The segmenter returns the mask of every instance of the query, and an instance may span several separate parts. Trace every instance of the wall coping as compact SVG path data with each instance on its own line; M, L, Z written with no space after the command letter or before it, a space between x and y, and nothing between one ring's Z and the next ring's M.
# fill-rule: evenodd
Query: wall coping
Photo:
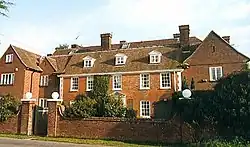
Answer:
M47 99L48 102L62 102L64 100L62 99Z
M21 102L35 102L37 100L35 99L21 99Z

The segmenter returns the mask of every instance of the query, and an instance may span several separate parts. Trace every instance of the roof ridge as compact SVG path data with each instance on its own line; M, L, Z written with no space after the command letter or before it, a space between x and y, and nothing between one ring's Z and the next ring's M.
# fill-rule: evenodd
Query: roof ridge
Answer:
M19 49L32 54L36 55L41 57L41 55L35 53L27 50L27 49L22 48L11 44L12 47Z

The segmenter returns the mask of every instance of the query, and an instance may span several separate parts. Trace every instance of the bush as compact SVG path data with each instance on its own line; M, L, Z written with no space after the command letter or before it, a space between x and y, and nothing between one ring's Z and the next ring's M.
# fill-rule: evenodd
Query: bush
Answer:
M8 94L9 95L6 95L0 96L0 122L6 121L7 119L18 112L18 108L20 105L19 101L14 97Z
M127 107L126 111L125 118L136 118L136 111L132 109L128 109Z
M96 109L93 107L96 105L96 101L84 95L79 95L78 97L72 105L73 106L68 107L67 106L64 112L64 113L66 117L77 118L87 118L93 116L97 115L96 114Z

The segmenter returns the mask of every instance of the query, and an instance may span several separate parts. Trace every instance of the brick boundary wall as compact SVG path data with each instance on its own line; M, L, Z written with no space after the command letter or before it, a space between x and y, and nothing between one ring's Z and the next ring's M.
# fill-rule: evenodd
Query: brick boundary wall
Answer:
M0 133L6 133L15 134L20 132L20 123L19 119L20 113L18 113L18 114L11 117L6 121L2 122L0 122Z
M109 139L127 141L141 141L146 142L144 141L157 142L164 142L171 143L180 142L181 138L180 133L180 124L178 120L165 120L143 119L133 119L111 118L96 118L74 119L66 118L64 117L60 106L55 103L50 102L49 106L51 111L49 112L48 121L49 125L48 126L48 136L69 137L89 139ZM185 142L190 142L193 138L193 129L189 125L183 124L183 136L182 140ZM52 112L52 114L49 113Z

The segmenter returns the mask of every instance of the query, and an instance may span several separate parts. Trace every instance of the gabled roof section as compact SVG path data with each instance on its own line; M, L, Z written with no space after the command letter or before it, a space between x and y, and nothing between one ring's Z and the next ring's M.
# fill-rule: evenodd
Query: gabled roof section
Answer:
M13 45L10 45L10 46L15 52L20 60L24 65L25 66L28 68L38 71L42 71L42 70L37 64L38 60L41 56L34 53L28 51L24 49L17 47Z
M149 51L149 55L162 55L161 52L154 50L150 52Z
M122 53L118 53L114 56L117 57L122 57L126 56L126 55Z
M64 73L65 72L65 68L68 63L70 60L72 56L72 55L68 56L51 56L50 58L54 59L56 61L56 65L57 69L56 73Z
M215 36L223 42L228 46L235 52L247 60L250 60L250 58L246 56L238 51L226 41L216 33L212 30L206 37L203 41L208 39L210 37L208 36L214 35ZM193 55L200 49L203 44L202 42L200 45L199 43L199 46L195 49L194 50L191 54L192 55L190 55L182 62L186 62L191 58L192 58Z
M87 55L87 56L82 59L85 60L91 60L95 58L91 58L93 57Z
M56 72L57 71L58 71L56 59L49 57L45 57L50 64Z

